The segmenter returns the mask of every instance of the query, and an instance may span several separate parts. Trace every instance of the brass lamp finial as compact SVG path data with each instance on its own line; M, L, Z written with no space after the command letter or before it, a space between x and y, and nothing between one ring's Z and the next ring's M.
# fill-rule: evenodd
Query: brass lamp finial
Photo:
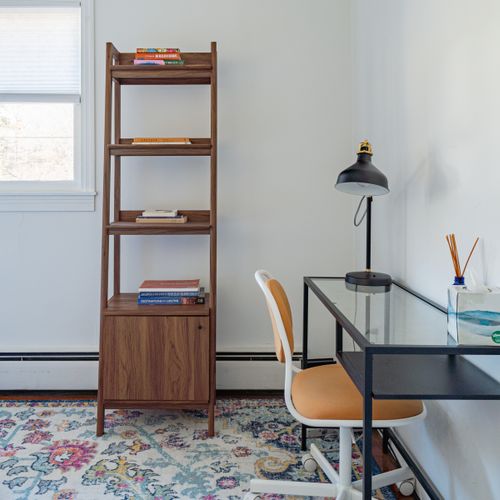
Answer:
M373 154L372 147L368 140L363 140L359 145L358 151L357 154L368 154L372 156Z

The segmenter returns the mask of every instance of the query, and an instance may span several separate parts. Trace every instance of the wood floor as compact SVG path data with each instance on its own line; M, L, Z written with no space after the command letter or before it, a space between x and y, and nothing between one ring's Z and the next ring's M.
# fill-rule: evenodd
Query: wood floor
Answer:
M382 438L378 432L374 432L372 449L375 460L383 472L389 471L394 469L398 467L399 465L394 459L390 453L384 453L382 445ZM411 500L418 500L419 497L415 494L410 496L402 496L395 485L391 488L398 499Z
M97 391L3 391L0 395L0 400L97 400ZM391 471L399 466L390 453L383 453L381 436L375 431L373 445L373 454L376 461L382 471ZM237 391L227 390L225 391L217 391L217 398L252 398L275 397L283 397L282 391L265 391L257 390ZM398 499L413 500L418 500L418 495L408 496L401 496L394 485L393 490Z

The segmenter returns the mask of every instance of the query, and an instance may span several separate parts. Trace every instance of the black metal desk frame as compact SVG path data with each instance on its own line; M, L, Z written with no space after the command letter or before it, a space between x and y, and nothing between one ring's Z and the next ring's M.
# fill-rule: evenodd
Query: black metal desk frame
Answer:
M458 345L454 346L438 345L397 345L373 344L352 324L331 299L314 283L314 279L345 280L337 277L312 277L304 277L303 314L303 351L302 368L318 365L312 360L308 360L308 319L309 291L310 289L335 319L336 357L347 372L364 398L363 419L363 499L370 499L372 495L372 399L471 400L500 400L500 383L465 358L464 355L500 355L500 347ZM426 492L432 500L444 499L422 468L392 430L388 430L388 437L401 454ZM445 314L446 309L399 283L394 281L393 285L416 297ZM362 352L343 352L343 331L347 332Z

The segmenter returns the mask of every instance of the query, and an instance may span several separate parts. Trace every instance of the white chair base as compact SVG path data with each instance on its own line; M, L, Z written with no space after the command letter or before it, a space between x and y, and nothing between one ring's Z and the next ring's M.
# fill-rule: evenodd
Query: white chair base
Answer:
M270 493L288 495L336 498L336 500L362 500L362 480L352 482L352 451L351 428L341 427L339 431L339 472L337 472L327 459L313 443L310 448L310 453L329 481L329 483L319 483L273 480L265 480L255 479L250 481L250 492L245 495L245 500L251 500L260 498L259 494ZM413 475L409 467L405 464L400 468L373 476L372 481L373 490L412 479Z

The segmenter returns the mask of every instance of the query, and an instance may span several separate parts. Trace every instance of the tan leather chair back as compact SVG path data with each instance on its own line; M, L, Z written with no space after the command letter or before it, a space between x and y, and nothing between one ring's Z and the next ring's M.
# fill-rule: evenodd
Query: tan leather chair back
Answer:
M272 295L277 305L281 317L276 319L268 302L268 308L271 319L274 335L274 342L277 359L283 364L285 361L285 356L277 325L277 321L281 320L285 330L291 353L293 354L294 350L293 325L291 308L285 291L280 282L273 278L271 278L265 284Z

